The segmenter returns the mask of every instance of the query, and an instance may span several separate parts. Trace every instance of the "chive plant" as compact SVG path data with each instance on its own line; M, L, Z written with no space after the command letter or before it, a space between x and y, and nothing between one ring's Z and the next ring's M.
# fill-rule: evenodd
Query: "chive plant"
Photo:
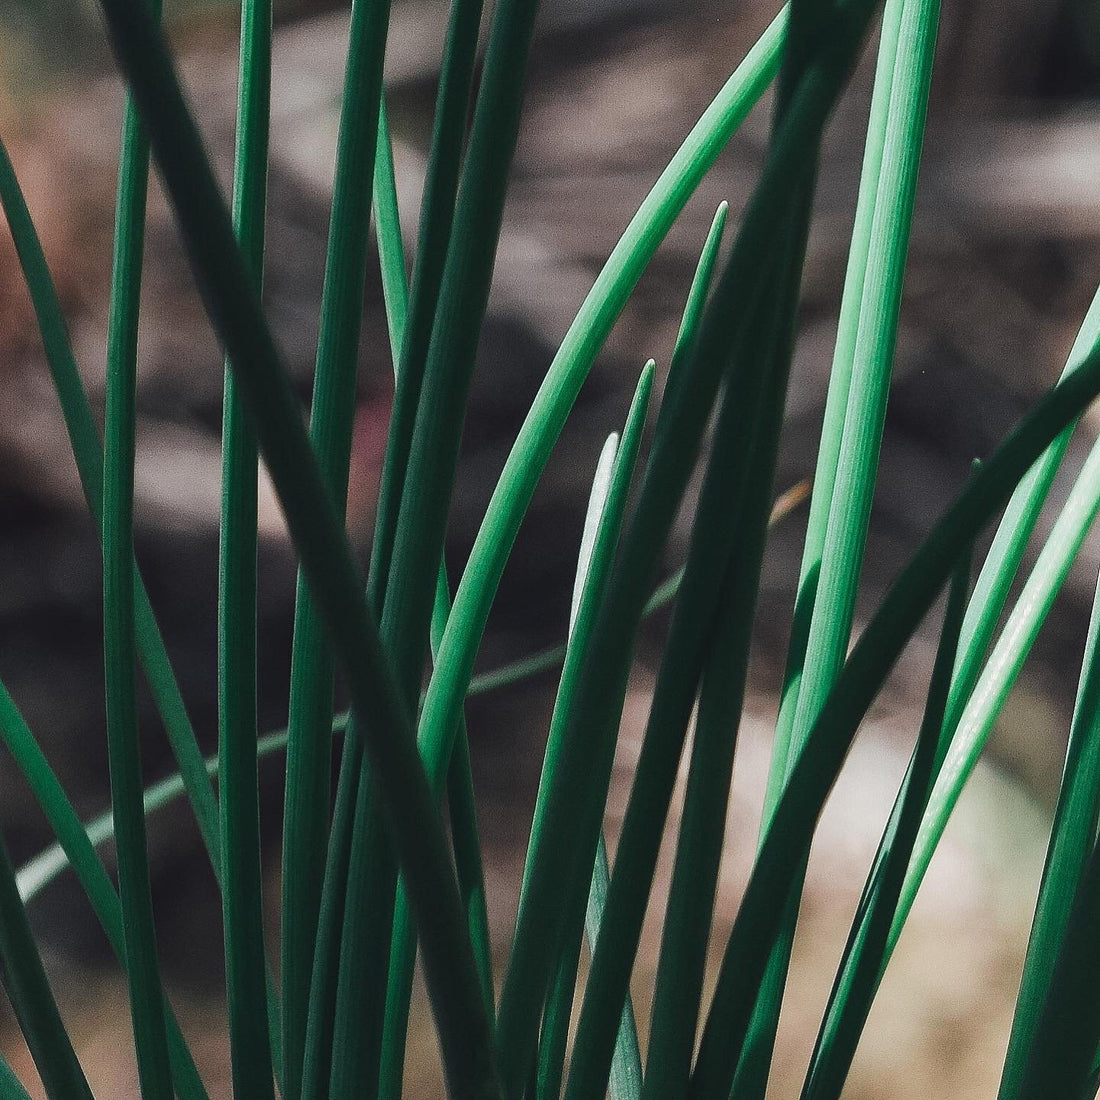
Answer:
M950 589L924 717L848 938L801 1092L814 1100L840 1096L885 968L950 814L1100 506L1100 449L1089 457L996 640L1014 579L1079 417L1100 391L1100 303L1086 317L1062 379L974 470L849 649L892 370L939 15L938 0L886 0L858 199L757 857L707 1001L706 964L761 570L773 508L774 478L823 130L879 15L876 0L791 0L745 56L641 202L565 334L519 431L452 599L442 561L447 515L519 127L536 0L498 0L483 59L478 58L482 0L452 0L417 239L408 281L382 76L389 0L353 0L309 430L261 306L272 38L270 0L242 0L237 161L230 209L219 189L154 12L141 0L100 0L108 33L130 93L122 134L102 438L84 390L49 269L8 154L0 143L0 199L26 281L87 501L102 540L111 812L82 823L14 700L0 683L0 738L43 809L57 843L16 872L0 839L0 977L49 1097L91 1095L33 939L26 906L71 866L127 977L141 1095L204 1098L207 1092L160 982L145 836L149 815L181 796L189 801L223 896L229 1048L237 1097L400 1097L415 958L421 952L450 1095L516 1099L764 1096L807 857L821 809L861 722L887 675L946 587ZM226 350L218 649L218 755L204 761L133 555L133 491L142 244L151 155L172 205L213 327ZM580 389L635 285L710 166L775 79L770 147L751 198L736 216L720 206L701 253L659 399L650 360L622 426L600 456L581 544L568 642L475 677L474 662L515 536ZM1083 1096L1100 1081L1096 932L1100 919L1097 617L1095 613L999 1097ZM463 700L561 664L508 966L494 976ZM344 532L353 406L360 363L359 339L373 213L396 381L369 572L359 574ZM260 735L256 720L256 476L264 457L300 560L287 729ZM669 604L672 611L622 831L610 859L603 821L616 742L641 620ZM286 754L281 944L264 942L257 773ZM687 780L653 990L635 1002L629 988L675 783L686 752ZM134 687L140 661L180 770L144 790ZM686 563L658 585L661 554L696 467L703 470ZM999 515L999 526L971 590L972 545ZM117 892L96 850L113 837L119 854ZM28 1095L0 1058L0 1096ZM335 676L344 677L352 708L333 713ZM640 1047L636 1015L650 1006L649 1041Z

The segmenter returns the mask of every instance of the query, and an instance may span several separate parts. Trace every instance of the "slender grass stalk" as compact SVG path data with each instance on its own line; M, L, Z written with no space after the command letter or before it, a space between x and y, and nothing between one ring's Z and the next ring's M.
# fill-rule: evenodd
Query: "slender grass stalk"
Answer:
M59 300L40 242L5 146L0 141L0 199L32 301L47 360L64 418L85 498L99 537L103 538L103 448L90 405L74 357ZM220 877L218 810L212 786L143 582L136 574L134 597L138 651L153 695L184 782L216 877Z
M861 718L904 645L966 545L973 541L981 527L1007 500L1012 488L1039 456L1094 397L1100 383L1100 352L1094 352L1039 402L970 481L895 582L853 650L799 758L766 837L727 946L693 1078L693 1095L708 1095L729 1085L765 963L767 950L778 929L773 899L805 856L813 825Z
M490 1020L494 1013L491 949L489 939L484 880L465 725L462 720L448 777L448 801L457 879ZM383 97L380 115L374 186L379 255L395 372L400 372L409 307L404 254L392 153ZM380 1096L401 1096L404 1056L416 946L407 894L399 881L395 909L379 1076ZM441 563L437 581L429 639L434 654L444 631L451 604L445 569Z
M667 812L698 686L710 653L719 655L732 702L728 714L737 714L747 666L747 652L793 337L792 320L802 266L811 186L805 179L772 237L774 250L763 280L758 274L747 323L725 350L733 365L722 402L693 529L684 580L672 619L621 836L605 912L607 933L597 942L574 1049L567 1096L576 1098L598 1090L608 1077L615 1037L610 1029L627 990ZM670 1025L685 1031L690 1059L695 1027L689 1006ZM707 872L701 864L699 904L706 912L690 919L708 919ZM696 845L712 846L699 835L688 814L684 822ZM689 987L694 981L690 964L682 977ZM683 896L683 854L677 886ZM662 1033L655 1044L673 1041Z
M565 645L538 651L531 657L508 663L472 678L467 695L473 697L519 683L530 676L554 667L564 657ZM19 869L17 877L24 902L29 902L56 880L71 864L61 844L53 843L31 858ZM165 808L187 794L181 774L177 771L147 787L143 795L144 811L148 816ZM654 590L643 611L643 619L665 608L677 594L683 572L681 568ZM82 823L81 827L94 847L98 848L112 840L114 835L113 814L108 810ZM787 517L804 501L808 484L802 481L777 498L770 517L773 526ZM257 757L261 761L286 750L288 735L284 728L266 733L257 741ZM344 733L349 720L349 711L335 715L332 725L333 736ZM214 754L204 760L205 771L213 778L218 774L219 758Z
M643 1070L633 1002L628 994L623 1006L611 1064L608 1086L608 1097L612 1100L635 1100L640 1096L643 1082ZM594 950L602 923L610 880L610 869L605 841L601 838L597 851L585 920L585 934L590 950Z
M235 1093L261 1099L274 1097L269 1018L267 1011L257 764L256 632L258 451L230 369L226 366L223 412L223 457L218 617L219 659L219 736L222 849L225 862L223 914L232 1075ZM270 104L272 14L270 0L242 0L242 10L233 220L256 287L262 287Z
M607 862L602 830L598 830L591 883L585 882L588 901L582 919L577 902L576 933L568 932L543 1025L539 1054L540 1095L557 1096L560 1086L582 929L595 921L595 895L602 895L598 908L602 917L607 891L600 872ZM670 402L682 377L682 367L695 342L728 211L727 205L722 202L716 212L693 277L670 364L665 401ZM634 1095L633 1082L638 1075L633 1064L634 1045L630 1041L630 1034L636 1030L628 997L622 1006L619 1032L615 1044L615 1054L620 1055L617 1075L621 1080L621 1090ZM544 805L552 780L549 751L540 786L540 797ZM581 576L578 570L578 582L574 590L574 606L578 605ZM589 941L591 951L596 945L597 922ZM532 832L532 846L537 838L538 829ZM531 863L529 850L528 870ZM539 811L536 807L536 824Z
M1000 1100L1010 1100L1017 1096L1027 1056L1036 1035L1044 1000L1054 974L1059 948L1065 936L1076 890L1084 875L1100 816L1100 663L1097 659L1100 642L1100 587L1098 583L1086 645L1068 745L1064 772L1025 961L999 1093Z
M346 506L359 341L367 263L371 190L363 185L374 173L385 42L388 28L389 0L354 0L352 12L336 160L310 430L323 478L342 521ZM300 1097L309 1007L310 977L314 963L328 833L331 792L331 727L334 662L310 588L303 574L299 576L292 656L283 856L282 948L284 1083L287 1100Z
M140 1083L144 1097L171 1099L172 1091L151 894L144 816L136 692L133 508L138 320L149 166L149 145L134 102L128 99L124 117L117 198L114 257L108 332L103 495L103 565L104 645L108 746L120 889L124 918L126 966Z
M507 557L537 484L578 393L598 353L646 266L704 175L774 77L785 33L788 12L785 7L767 28L693 128L642 203L610 255L567 332L524 421L494 491L455 596L455 602L422 710L419 739L429 772L440 770L447 758L451 734L472 675L475 658Z
M1100 1001L1095 994L1100 977L1100 956L1095 949L1100 932L1100 849L1094 847L1076 891L1073 906L1038 1024L1030 1046L1018 1094L1021 1100L1037 1100L1048 1097L1087 1097L1095 1081L1091 1069L1100 1036Z
M592 633L616 554L629 489L637 459L655 368L651 360L642 372L623 433L621 447L615 435L609 438L598 464L582 539L574 590L568 648L551 722L520 895L520 913L524 913L539 847L549 841L545 833L548 798L555 785L563 781L557 770L563 765L563 739L581 669L591 657ZM568 903L569 909L553 975L538 1056L537 1086L539 1097L555 1100L559 1095L580 951L592 891L593 869L603 842L603 803L594 810L596 837L591 862ZM631 1009L627 1029L635 1032ZM621 1008L617 1018L621 1029L623 1012Z
M494 16L467 155L455 204L455 232L449 242L426 361L381 613L381 636L394 668L401 697L410 709L414 704L422 670L469 385L496 252L511 159L518 133L524 75L538 0L502 0ZM385 1013L384 980L396 885L396 870L365 761L357 792L345 897L333 1044L333 1086L338 1096L337 1074L349 1089L378 1077L372 1061L380 1047Z
M1069 427L1050 446L1013 492L981 571L966 612L933 774L938 776L982 669L981 662L1006 600L1009 588L1073 429ZM1032 587L1033 599L1021 601L1009 622L1016 624L1004 636L1015 634L1023 648L1014 659L1004 659L1008 650L1001 648L1001 659L993 659L1000 671L989 673L988 685L1001 681L1001 687L987 686L984 694L996 699L987 720L992 724L1030 646L1029 633L1032 639L1049 611L1060 584L1057 565L1052 576ZM1096 296L1074 344L1063 377L1077 369L1090 347L1096 347L1100 307L1100 295ZM884 836L864 892L864 901L880 890L886 861L890 858L891 836ZM892 953L912 902L911 896L896 916L882 966ZM847 959L833 991L837 998L849 987L854 956ZM867 911L861 906L862 927L849 942L861 942L866 936ZM900 795L892 811L892 822L898 818L902 809ZM829 1006L824 1027L836 1019L834 1004ZM955 779L960 788L970 773L966 769ZM829 1043L824 1031L819 1041L819 1051ZM1046 565L1050 568L1055 558L1048 557ZM1069 534L1069 526L1063 528L1063 537Z
M960 562L952 582L917 743L900 792L900 812L888 822L887 852L882 875L873 879L875 890L865 890L845 951L802 1092L803 1100L828 1100L840 1096L877 989L890 926L916 835L933 780L939 741L966 602L972 554L968 551Z
M396 374L395 394L379 492L375 536L368 579L368 598L377 617L382 616L401 492L445 257L448 250L482 5L480 0L461 0L453 5L444 50L439 92L421 212L420 233L414 268L411 311L406 301L399 332L391 322L391 343ZM312 1079L320 1080L328 1070L348 867L363 755L354 723L349 729L342 760L332 827L333 849L326 872L315 974L310 994L310 1022L306 1059ZM393 314L398 294L407 297L404 260L394 263L400 238L392 173L375 174L380 253L389 314ZM378 935L374 964L380 968L385 950L384 936ZM385 115L380 116L386 139L384 168L392 163ZM395 1036L387 1049L401 1045Z
M0 839L0 975L47 1093L51 1096L91 1100L92 1095L55 1001L18 890L6 844Z
M94 847L95 841L83 825L41 749L4 685L0 682L0 736L31 789L58 841L64 860L60 867L71 865L119 961L125 966L125 951L122 910L118 895ZM165 1016L174 1084L181 1100L206 1100L206 1094L185 1041L169 1005L165 1002ZM33 861L17 873L16 881L24 906L32 899L44 876L31 874ZM176 787L183 793L183 780L176 776Z
M381 479L369 579L370 594L379 613L384 605L384 592L391 564L399 510L431 337L452 231L484 0L453 0L444 46L420 215L417 248L415 252L411 296L400 331L391 323L391 342L394 346L397 382ZM383 203L376 201L384 285L394 283L394 295L397 264L389 258L400 244L400 227L385 215ZM388 179L380 190L376 173L376 195L389 199ZM405 293L404 263L401 259L401 293Z
M323 622L348 683L354 711L373 716L364 732L397 854L405 872L423 947L426 973L451 1089L472 1096L497 1095L486 1015L444 837L427 779L416 753L409 717L364 598L345 533L301 422L298 405L234 237L232 225L183 95L171 56L157 26L134 0L104 0L103 6L116 55L140 107L208 312L226 348Z
M960 718L934 786L921 826L891 931L888 956L897 941L938 842L965 783L969 777L1037 635L1100 508L1100 443L1092 450L1049 536Z
M844 659L850 635L875 483L894 353L939 16L939 0L894 0L885 10L860 191L831 380L809 528L804 549L796 613L763 819L766 825L776 795ZM770 965L760 1006L746 1042L746 1065L738 1076L738 1096L763 1096L797 917L799 884L788 904L789 917Z
M698 453L703 430L742 322L743 313L733 305L754 298L759 269L773 237L812 170L804 152L813 147L845 76L863 27L859 20L845 21L847 33L828 43L772 149L727 265L701 323L698 341L684 368L684 378L674 388L673 403L664 407L634 518L624 540L620 563L601 610L592 648L596 658L584 668L574 703L561 772L572 780L561 785L549 804L546 832L555 842L539 854L531 884L530 919L520 919L498 1020L497 1049L506 1095L515 1095L523 1083L552 956L562 928L562 915L552 911L563 891L567 897L584 870L586 809L605 795L617 719L624 695L633 643L652 572ZM748 385L762 366L753 362L733 384Z

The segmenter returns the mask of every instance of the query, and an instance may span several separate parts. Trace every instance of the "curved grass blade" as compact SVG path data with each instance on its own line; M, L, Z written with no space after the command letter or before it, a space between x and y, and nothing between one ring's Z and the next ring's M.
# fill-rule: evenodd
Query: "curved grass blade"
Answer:
M570 931L560 958L544 1022L538 1062L539 1095L556 1097L559 1093L580 948L581 926L579 916L575 935ZM683 364L695 342L728 212L727 203L718 207L700 256L688 295L669 369L664 401L671 402L682 379ZM620 1012L621 1018L612 1059L611 1075L615 1080L614 1092L618 1096L636 1095L640 1080L640 1065L634 1065L637 1047L635 1018L627 995ZM602 829L598 828L596 848L584 924L588 929L590 951L595 951L599 922L602 918L609 881L606 850ZM546 798L552 776L545 763L539 795ZM579 569L574 592L574 609L579 605L582 577ZM581 564L584 568L586 553L582 539ZM537 831L532 831L531 844L537 839ZM598 479L593 488L594 500Z
M364 183L374 175L383 63L389 16L389 0L356 0L352 7L322 299L310 431L322 476L341 522L346 509L359 341L368 254L371 191ZM314 960L328 837L331 790L331 729L334 662L318 609L304 574L299 574L292 653L283 856L282 949L284 1084L288 1100L299 1100L309 1007L310 977Z
M125 966L123 915L118 895L94 847L96 841L85 828L6 688L0 682L0 735L35 796L57 838L64 861L53 861L58 870L71 865L119 961ZM181 1100L206 1100L206 1094L191 1056L170 1007L165 1003L165 1016L174 1084ZM28 904L45 883L43 873L35 873L37 861L30 861L15 877L24 904ZM183 780L174 776L177 792L183 793Z
M391 342L394 346L397 381L380 486L369 580L371 598L380 613L391 563L399 509L431 336L451 237L484 0L454 0L451 6L443 54L421 210L410 298L400 332L391 322ZM387 260L386 240L394 231L384 226L383 207L378 201L379 242L385 281L396 283L396 263ZM401 265L401 293L405 293L404 261ZM379 191L376 172L376 195L389 190L388 180ZM400 245L399 227L395 245Z
M532 657L509 663L475 677L471 682L468 696L477 696L521 681L531 675L554 667L565 656L563 645L537 652ZM64 849L55 842L23 864L18 873L21 895L27 903L54 882L70 865ZM143 795L144 811L148 817L187 794L180 772L176 772L147 787ZM791 514L804 500L807 493L807 483L802 481L780 496L773 507L770 522L773 526ZM98 848L114 837L113 814L108 810L84 822L82 826L93 846ZM642 613L644 618L666 607L675 596L682 576L682 568L655 589ZM257 740L257 757L261 761L286 749L288 731L284 728L269 732ZM349 712L341 712L334 717L332 727L333 735L343 734L349 720ZM218 774L218 759L216 754L204 759L204 768L210 777Z
M825 1014L802 1093L803 1100L829 1100L840 1095L878 987L891 922L917 832L934 776L939 741L966 603L972 553L967 550L952 581L924 713L915 748L903 782L897 818L892 813L882 847L887 851L881 876L875 875L865 889Z
M736 1062L769 947L777 931L773 900L805 856L816 819L863 714L962 551L1009 496L1012 488L1050 443L1065 429L1100 391L1100 352L1094 352L1042 399L970 481L895 582L853 650L799 758L762 847L727 947L693 1077L693 1096L711 1096L730 1084Z
M423 376L380 618L380 634L393 666L401 701L412 710L421 678L469 387L493 270L512 156L518 135L523 85L538 0L502 0L495 11L466 158L454 208L455 231L449 240ZM332 1067L334 1093L377 1078L376 1052L380 1050L385 1013L383 976L389 951L397 873L388 839L380 821L366 760L358 784L344 907L336 1001Z
M171 1100L172 1090L164 1017L164 1002L157 957L144 817L136 693L136 647L135 643L133 509L138 321L149 167L149 145L133 101L128 99L124 117L117 200L114 255L108 324L103 491L103 567L104 645L108 753L118 858L118 873L124 920L126 968L140 1084L144 1098Z
M939 15L939 0L894 0L886 5L856 218L846 280L810 520L804 550L798 600L763 819L766 826L777 793L847 653L875 482L892 369ZM738 1075L737 1097L764 1096L794 933L800 884L795 885L788 906L788 919L775 951L746 1045L746 1063Z
M786 31L787 8L782 9L700 118L642 203L613 250L567 332L524 421L493 494L461 580L422 711L419 740L430 772L440 769L447 756L452 732L473 672L474 661L507 557L537 484L576 397L598 353L646 266L704 175L773 78Z
M223 445L218 620L220 800L221 848L224 857L223 922L232 1079L236 1095L274 1099L270 1024L267 1011L257 760L256 611L257 589L257 498L258 452L228 363L224 382ZM262 287L270 110L272 14L270 0L242 0L240 63L233 205L233 222L257 288Z
M575 1098L600 1091L608 1077L614 1042L613 1024L627 991L660 844L695 697L709 654L719 654L728 690L729 714L739 714L750 630L790 358L793 309L800 280L811 187L807 180L788 201L788 212L772 234L772 256L747 299L747 322L724 350L732 362L695 518L683 583L671 623L620 840L605 912L606 934L597 941L576 1038L567 1095ZM684 1033L690 1058L695 1029L689 1005L670 1024ZM675 1043L677 1037L652 1032L670 1022L654 1020L650 1027L657 1047ZM697 845L703 842L689 812L684 824ZM706 908L706 872L700 869L701 905ZM694 980L689 962L680 976L688 987ZM683 856L678 848L680 875L676 888L683 894ZM812 138L807 146L811 174L816 147ZM716 296L711 308L732 308ZM698 853L705 864L713 845ZM691 920L709 918L709 909Z
M887 958L895 945L944 828L973 769L1013 684L1100 508L1100 442L1094 446L1048 538L959 720L934 786L918 836L892 928Z
M349 687L355 712L372 715L363 740L381 790L391 838L406 876L423 947L425 968L451 1090L469 1096L497 1095L487 1019L444 837L430 788L416 752L410 720L365 601L348 542L302 424L298 405L235 240L231 224L161 32L135 0L102 0L113 47L140 108L210 316L226 348L309 583Z
M1025 961L999 1093L1000 1100L1014 1100L1018 1093L1028 1054L1034 1040L1060 948L1065 936L1075 895L1083 877L1096 836L1100 809L1100 663L1097 659L1100 642L1100 587L1098 583L1088 634L1066 756L1065 766Z
M629 489L637 459L655 366L651 360L643 370L623 433L621 447L615 434L608 438L597 467L584 526L572 599L569 645L551 721L518 908L523 914L540 843L549 843L545 828L547 800L555 784L561 782L562 743L580 673L589 658L595 620L613 567ZM592 862L569 906L545 1012L537 1065L537 1086L539 1099L558 1100L582 940L595 893L606 894L596 865L608 866L602 824L603 808L601 803L595 825L596 840ZM627 1080L635 1076L636 1028L632 1007L627 1000L619 1011L617 1035L623 1041L626 1060L622 1067ZM634 1051L630 1051L630 1034L634 1036Z
M16 882L6 845L0 837L0 975L48 1096L91 1100L92 1095L53 996Z
M6 149L0 141L0 198L32 301L54 385L57 392L87 505L102 541L103 529L103 447L76 363L53 281L36 231ZM138 574L135 583L135 610L138 651L174 755L179 766L194 813L216 877L220 878L220 858L217 805L211 783L143 583Z
M799 97L798 105L778 132L760 182L753 195L732 254L703 317L698 338L680 383L674 386L674 401L663 408L636 511L624 541L620 562L601 610L593 643L594 658L582 673L564 746L562 774L571 777L549 802L546 832L556 840L539 853L531 883L530 920L520 920L498 1020L497 1051L507 1096L515 1095L523 1085L552 958L562 927L561 914L553 912L558 898L576 888L595 843L594 831L587 849L591 810L605 797L617 721L625 691L634 639L652 572L698 455L704 430L731 353L740 343L744 301L751 302L759 288L758 273L791 206L812 176L813 163L805 151L812 149L845 77L864 26L859 20L845 21L846 33L827 45ZM729 385L752 384L765 365L750 363ZM747 407L755 409L755 393L746 394ZM617 1026L619 1002L610 1021Z
M1100 954L1096 949L1100 931L1100 850L1094 847L1076 892L1064 939L1059 951L1051 982L1027 1057L1018 1094L1021 1100L1038 1100L1049 1097L1087 1097L1092 1084L1091 1067L1100 1037L1100 998L1095 997L1100 975Z
M459 734L448 775L448 800L457 879L490 1021L494 1012L491 960L485 893L465 723L460 721ZM379 122L379 146L375 174L375 200L379 250L392 353L396 371L400 372L408 309L408 290L405 279L405 262L391 150L383 99ZM399 882L395 908L379 1075L379 1096L401 1096L409 1009L416 943L405 885ZM433 654L438 646L451 606L445 571L440 564L430 631ZM448 89L443 87L440 96L447 97Z

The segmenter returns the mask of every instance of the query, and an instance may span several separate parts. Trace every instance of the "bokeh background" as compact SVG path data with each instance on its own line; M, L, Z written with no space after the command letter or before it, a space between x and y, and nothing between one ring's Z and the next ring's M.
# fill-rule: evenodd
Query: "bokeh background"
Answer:
M960 484L973 458L986 453L1058 374L1100 274L1100 13L1090 0L946 0L892 394L856 629ZM685 133L775 11L761 0L543 0L520 141L467 426L447 553L457 577L514 433L568 323L629 217ZM847 1088L850 1097L994 1096L1058 781L1099 552L1090 539L1016 689L938 855L885 984ZM0 672L83 814L108 804L102 682L100 561L13 250L0 235ZM221 365L160 192L151 203L140 363L137 495L138 555L204 748L215 748L215 612ZM0 123L45 243L95 408L101 411L113 193L122 98L93 0L13 0L0 8ZM562 638L588 485L603 438L621 423L639 367L650 354L666 364L696 255L717 202L729 199L735 220L761 165L768 129L767 102L747 119L649 269L587 383L519 538L480 657L485 669ZM278 5L266 298L270 319L307 403L315 344L347 16L344 5L287 0ZM862 731L814 846L771 1096L795 1096L856 900L915 734L935 644L931 628L917 637ZM812 474L856 190L873 66L872 48L831 125L823 163L777 493ZM216 1096L228 1096L219 902L190 817L178 806L150 822L155 899L165 976ZM505 960L555 679L554 674L471 701L468 712L497 958ZM805 514L803 508L776 527L769 547L749 697L738 753L714 940L723 943L754 848ZM74 881L63 877L31 911L98 1096L136 1096L124 986ZM441 0L394 0L386 76L405 238L412 249L446 8ZM224 179L231 169L237 27L231 7L211 0L181 0L167 5L189 90ZM392 377L376 264L367 292L348 526L366 556ZM262 729L285 724L295 565L274 497L264 485L261 505L260 676ZM627 706L609 813L612 838L626 799L664 623L647 628ZM18 861L48 844L49 833L13 763L0 759L0 824ZM272 941L277 942L281 759L267 760L261 774ZM430 1024L422 997L410 1043L409 1096L440 1096ZM643 1032L661 911L659 886L634 978ZM151 781L173 768L154 710L143 698L144 765ZM1087 416L1053 495L1060 501L1100 423ZM34 1074L10 1016L0 1013L2 1042L29 1082ZM669 571L685 550L686 518L668 546Z

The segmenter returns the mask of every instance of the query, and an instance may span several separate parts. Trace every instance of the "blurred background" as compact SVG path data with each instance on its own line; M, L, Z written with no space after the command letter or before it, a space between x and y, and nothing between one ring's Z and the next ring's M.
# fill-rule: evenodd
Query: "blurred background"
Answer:
M892 395L856 630L966 475L1059 373L1100 274L1100 13L1088 0L945 0ZM456 579L516 430L561 337L619 234L677 145L776 10L760 0L543 0L514 175L467 424L447 554ZM994 1096L1046 843L1100 551L1090 539L1034 652L939 852L874 1011L845 1095L855 1097ZM5 232L0 241L0 672L83 815L99 813L109 802L103 711L100 560L14 252ZM137 490L138 556L204 750L215 749L215 621L222 367L160 192L151 203L140 363ZM102 411L106 304L121 101L94 0L12 0L0 9L0 123L48 253L96 412ZM586 385L518 540L479 660L485 670L563 637L589 479L605 435L621 424L639 368L649 355L666 365L695 260L717 202L729 199L734 217L749 195L767 143L766 101L736 135L650 267ZM287 0L277 5L266 304L305 402L309 399L348 15L343 4ZM795 1096L857 898L917 729L936 638L930 628L915 640L865 726L824 819L812 858L771 1096ZM803 481L813 470L870 98L873 44L831 126L823 162L777 492ZM218 896L188 812L178 805L150 822L154 891L165 976L215 1096L229 1095ZM470 701L468 715L498 961L506 955L556 674ZM769 546L748 704L739 744L713 950L723 945L754 850L806 509L777 526ZM31 909L97 1095L136 1096L124 987L78 886L64 876ZM412 251L446 9L441 0L394 0L386 76L404 233ZM224 180L231 171L237 28L232 8L214 0L179 0L168 5L187 85ZM389 351L376 262L369 274L348 525L366 556L391 391ZM272 492L261 490L260 729L285 724L295 564ZM664 622L647 627L627 706L609 811L612 838L626 800ZM17 862L37 853L51 837L13 763L0 765L0 822ZM273 951L278 932L281 757L260 766ZM430 1021L422 997L410 1043L409 1096L440 1096ZM659 887L634 978L643 1033L662 912ZM151 782L174 767L151 702L143 696L144 766ZM1053 495L1058 505L1100 423L1086 416ZM34 1074L10 1017L3 1016L4 1045L28 1082ZM686 548L687 516L667 548L670 572Z

